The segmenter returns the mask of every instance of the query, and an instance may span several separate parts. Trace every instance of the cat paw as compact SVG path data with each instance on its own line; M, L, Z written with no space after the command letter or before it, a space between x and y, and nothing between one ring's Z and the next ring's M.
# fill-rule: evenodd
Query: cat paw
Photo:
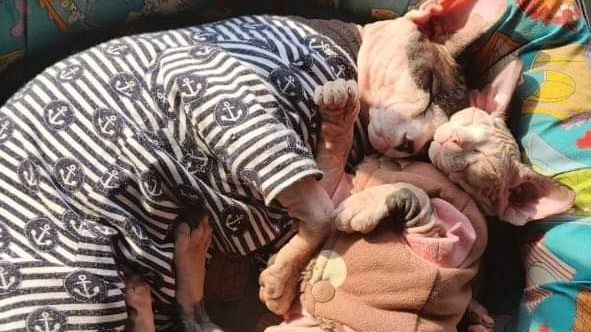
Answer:
M341 135L348 132L352 128L360 109L359 91L357 84L354 80L350 80L346 81L342 79L327 82L323 85L316 88L314 100L319 110L322 120L323 126L322 130L324 136L334 136Z
M295 297L297 288L299 281L299 271L294 264L274 264L267 267L261 274L259 278L260 289L259 294L260 299L267 307L270 311L277 315L282 315L288 312Z
M426 193L420 189L411 185L403 183L391 184L371 187L350 196L341 203L335 210L335 225L338 230L350 233L354 232L369 233L383 220L387 218L392 219L392 221L406 225L413 219L426 218L430 216L431 208L430 201Z

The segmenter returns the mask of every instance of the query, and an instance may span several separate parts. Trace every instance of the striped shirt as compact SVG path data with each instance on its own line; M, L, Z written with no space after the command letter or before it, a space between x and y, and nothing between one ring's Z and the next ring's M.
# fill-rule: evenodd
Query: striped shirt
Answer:
M0 110L0 262L17 262L31 273L46 275L60 266L73 266L94 273L106 281L120 282L116 261L124 261L152 275L158 298L169 302L174 292L174 276L171 271L173 246L170 231L175 217L192 208L206 208L214 222L214 245L227 253L245 254L288 235L291 220L274 199L283 189L306 176L322 177L312 155L317 145L320 117L312 98L315 87L335 78L355 78L355 59L330 38L297 19L271 16L249 16L189 28L131 36L107 42L72 56L48 68L17 92ZM358 122L351 162L362 159L367 141ZM72 277L65 268L63 277L77 281L91 280L90 275ZM20 277L27 278L21 267Z

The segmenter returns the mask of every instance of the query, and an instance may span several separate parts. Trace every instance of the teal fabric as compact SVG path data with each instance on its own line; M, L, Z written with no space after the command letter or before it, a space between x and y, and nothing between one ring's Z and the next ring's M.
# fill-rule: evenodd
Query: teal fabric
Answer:
M589 53L591 34L584 18L574 0L507 0L508 8L503 17L495 27L468 50L469 72L473 75L490 78L510 61L518 58L523 62L522 81L517 87L511 112L513 131L523 151L524 159L538 172L550 176L574 189L577 194L575 210L566 217L532 223L522 228L519 247L524 276L517 271L506 271L509 276L502 281L514 284L524 282L526 287L505 286L512 291L500 293L485 300L496 318L495 331L536 332L565 331L591 331L591 310L589 305L591 290L591 266L587 255L591 247L591 170L591 63Z
M170 1L152 0L42 0L35 1L16 0L0 0L0 71L24 55L38 56L48 51L53 51L64 47L70 39L82 36L98 30L111 29L142 18L174 13L189 8L200 8L214 4L218 0L174 0Z

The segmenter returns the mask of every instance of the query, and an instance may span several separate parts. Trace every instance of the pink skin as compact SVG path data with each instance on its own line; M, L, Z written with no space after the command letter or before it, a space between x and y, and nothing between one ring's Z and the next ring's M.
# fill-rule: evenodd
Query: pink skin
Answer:
M323 119L322 132L322 141L317 158L320 166L326 172L325 188L331 193L336 206L334 224L335 228L344 232L358 232L367 233L371 231L390 213L387 201L391 194L400 190L408 189L414 193L421 212L411 221L407 221L407 227L414 227L416 236L409 236L408 240L421 256L443 266L457 266L468 253L474 240L474 233L472 228L458 228L453 231L465 230L465 236L451 236L455 239L464 239L457 242L453 250L449 252L449 260L440 261L429 255L437 250L432 249L422 252L422 248L430 248L443 238L423 238L416 233L419 228L430 234L432 230L441 226L439 222L455 222L464 215L455 215L446 220L439 220L433 212L429 198L423 190L406 183L387 184L375 186L351 193L353 176L345 173L345 165L353 137L353 125L360 106L356 86L353 81L336 80L317 89L315 100L319 107ZM295 301L284 316L285 323L267 329L268 332L322 331L323 329L318 321L303 309L299 301ZM492 326L493 321L482 306L475 302L470 304L471 311L470 320L473 324L469 327L474 331L483 331ZM437 205L439 209L447 207L449 203L443 202ZM451 214L460 213L453 209L446 210ZM345 331L354 331L347 326L343 326ZM354 181L364 181L362 175ZM438 217L446 214L439 210ZM442 251L436 257L441 258Z
M490 85L481 91L473 91L471 96L472 106L453 115L448 123L441 126L434 135L434 140L429 149L429 156L434 165L473 197L486 214L496 216L515 225L522 225L528 222L567 212L574 203L575 195L573 191L550 178L537 173L521 162L518 146L504 122L504 116L521 74L521 63L515 61L504 68Z
M151 291L149 285L138 275L129 275L125 281L126 291L125 289L124 299L128 309L128 320L126 328L126 331L135 332L151 332L155 331L154 319L152 307Z
M356 84L340 80L336 82L330 82L316 91L315 98L324 120L317 158L318 167L328 174L320 181L311 178L305 179L291 186L278 195L278 200L288 211L289 215L300 221L298 232L275 256L274 261L261 274L259 280L260 286L259 297L271 311L279 315L287 313L295 297L300 274L331 229L331 222L334 208L329 194L333 195L347 180L343 172L347 156L352 144L353 124L360 109Z
M405 157L421 152L433 137L435 130L448 120L448 115L460 110L466 106L464 98L466 94L458 77L460 76L453 58L497 21L505 10L507 3L503 0L461 0L457 1L431 0L425 2L417 9L398 19L372 23L362 27L362 45L358 56L359 86L363 106L367 105L369 121L368 130L371 144L379 153L392 157Z
M500 0L467 0L461 1L429 0L403 18L369 24L360 29L362 43L358 56L359 93L363 107L360 116L368 124L370 139L379 152L395 157L403 157L421 150L432 137L435 129L448 119L446 114L461 109L458 95L465 96L457 81L457 70L452 57L487 30L502 13L507 4ZM321 151L317 152L320 169L337 170L337 174L327 177L320 182L310 177L295 183L278 195L277 201L285 207L292 218L300 221L297 235L280 250L274 263L262 273L259 281L261 285L259 296L271 311L278 314L286 313L295 296L298 276L329 231L334 209L329 193L346 193L347 178L338 170L343 161L330 151L331 147L342 156L350 149L350 143L337 134L333 140L328 131L323 132L325 141L320 143L320 149L328 153L324 158ZM432 96L430 91L435 90L446 93L452 102L446 110L436 105L428 108ZM420 46L409 60L408 48L410 44ZM325 110L337 110L333 102L327 100ZM493 20L490 13L498 16ZM413 43L420 40L420 44Z

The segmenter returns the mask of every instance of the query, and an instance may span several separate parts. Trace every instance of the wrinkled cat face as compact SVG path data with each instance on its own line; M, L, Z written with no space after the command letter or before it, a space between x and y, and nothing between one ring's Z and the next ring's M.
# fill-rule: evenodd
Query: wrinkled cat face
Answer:
M455 182L461 185L466 191L475 196L486 213L490 215L496 215L496 206L508 204L503 198L504 188L508 186L509 175L513 173L513 162L518 161L520 155L517 145L502 118L489 115L484 111L475 107L470 107L455 114L435 132L434 139L429 149L429 156L434 165Z
M489 85L481 91L472 91L470 97L472 106L453 115L448 122L442 125L435 131L434 140L429 147L429 156L434 165L472 196L487 215L497 216L504 220L516 225L522 225L529 221L541 219L568 211L574 203L575 194L572 190L549 177L539 174L521 162L518 145L505 123L504 118L514 90L520 80L522 64L515 60L506 66Z
M392 157L405 157L423 152L439 126L447 121L450 115L468 106L466 86L454 58L458 56L464 48L494 25L505 11L507 4L504 0L423 0L417 8L410 11L403 17L394 20L375 22L364 27L363 40L358 58L359 85L362 99L369 107L369 122L368 133L371 144L379 153Z

